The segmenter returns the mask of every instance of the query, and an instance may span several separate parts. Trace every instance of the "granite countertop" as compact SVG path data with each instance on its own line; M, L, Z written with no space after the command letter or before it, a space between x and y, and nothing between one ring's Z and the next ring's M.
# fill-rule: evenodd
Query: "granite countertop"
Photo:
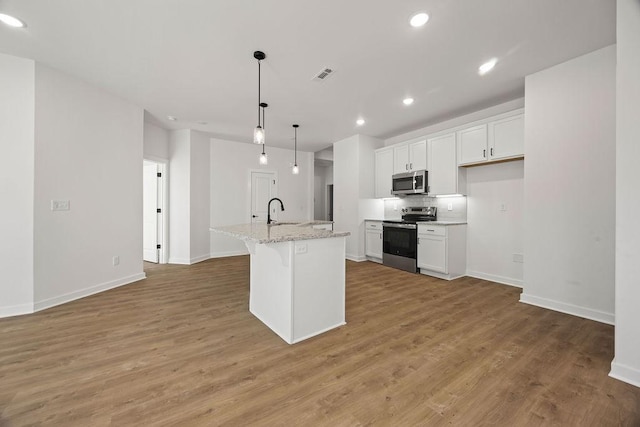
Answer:
M255 243L274 243L290 241L306 240L349 236L350 232L338 232L313 228L313 225L333 223L330 221L309 221L307 222L297 223L285 222L268 225L263 223L255 224L243 224L210 228L211 231L231 236L246 241L251 241Z

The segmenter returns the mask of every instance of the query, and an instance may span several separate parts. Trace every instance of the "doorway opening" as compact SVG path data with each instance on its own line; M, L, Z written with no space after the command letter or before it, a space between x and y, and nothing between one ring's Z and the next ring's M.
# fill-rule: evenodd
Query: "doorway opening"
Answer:
M168 190L166 172L166 163L149 160L143 160L143 260L147 262L165 264L167 263L168 253L167 241L168 231L168 215L168 201L167 192Z
M268 214L267 205L270 199L277 196L277 172L251 171L251 223L266 223ZM271 210L271 218L277 221L279 208L276 203L272 203Z

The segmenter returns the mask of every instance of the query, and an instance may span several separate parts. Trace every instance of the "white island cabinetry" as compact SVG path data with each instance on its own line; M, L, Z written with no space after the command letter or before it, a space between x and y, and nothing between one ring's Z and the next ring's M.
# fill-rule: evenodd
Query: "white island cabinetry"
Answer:
M285 341L291 345L345 324L345 237L351 233L317 229L318 223L277 225L249 224L213 228L211 230L244 240L250 254L250 280L249 311Z
M463 223L439 224L418 223L418 238L417 265L421 273L448 280L464 276L466 273L466 224Z

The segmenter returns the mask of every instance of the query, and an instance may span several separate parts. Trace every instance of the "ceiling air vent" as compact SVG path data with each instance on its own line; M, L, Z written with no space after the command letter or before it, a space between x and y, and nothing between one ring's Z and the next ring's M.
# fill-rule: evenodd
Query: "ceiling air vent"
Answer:
M314 76L312 80L315 81L323 81L327 79L334 71L334 70L325 67L318 73Z

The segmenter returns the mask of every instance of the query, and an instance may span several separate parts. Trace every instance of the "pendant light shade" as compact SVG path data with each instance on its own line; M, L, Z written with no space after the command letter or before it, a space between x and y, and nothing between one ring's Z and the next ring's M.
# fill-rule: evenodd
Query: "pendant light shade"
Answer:
M299 174L299 168L297 164L297 128L299 127L298 123L293 125L294 131L294 164L292 168L292 174L296 174L295 175Z
M262 165L267 165L268 163L268 158L266 153L265 152L265 145L266 145L263 141L262 148L262 152L260 155L259 160L259 164ZM265 115L265 108L269 106L268 105L267 103L260 103L260 107L262 108L262 119L263 131L266 126Z
M261 93L261 60L265 59L266 57L265 53L260 51L255 51L253 55L258 62L258 124L254 131L253 142L257 144L264 144L265 140L265 133L264 128L261 124L260 116L261 100L260 101Z

